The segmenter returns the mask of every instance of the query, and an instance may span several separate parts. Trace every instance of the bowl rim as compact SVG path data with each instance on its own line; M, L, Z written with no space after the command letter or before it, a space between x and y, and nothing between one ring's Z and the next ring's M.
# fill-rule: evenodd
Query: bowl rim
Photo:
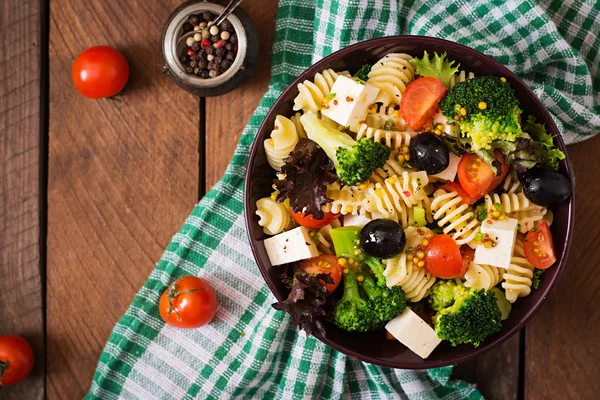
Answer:
M549 131L557 133L556 137L559 147L566 155L564 162L565 172L570 178L572 193L568 203L567 228L564 250L556 266L557 272L553 279L544 285L542 295L535 305L528 310L523 318L513 327L500 335L496 334L492 343L484 347L474 347L472 351L448 361L438 361L427 359L421 360L425 364L415 364L403 362L392 362L378 357L361 354L339 345L327 337L323 337L318 332L313 334L317 339L339 352L359 360L380 366L401 369L424 369L435 368L453 365L473 359L499 346L525 327L546 301L560 277L566 265L571 245L574 227L575 199L575 180L573 168L562 136L551 115L542 102L525 83L515 74L499 62L483 53L459 43L427 36L409 35L397 35L371 39L355 43L330 54L310 66L295 79L279 96L270 108L257 131L257 134L267 128L266 124L279 109L290 92L297 90L297 84L310 78L323 69L323 65L344 55L369 45L374 46L390 44L396 41L403 40L418 41L421 46L432 46L451 47L463 51L468 55L481 59L493 64L503 70L506 77L520 82L534 99L542 114ZM244 219L248 237L254 259L265 282L274 296L279 301L285 300L277 295L274 284L267 275L267 268L260 258L258 248L258 240L252 237L253 221L250 198L252 182L251 172L253 171L258 147L262 142L255 137L250 150L247 167L244 178Z

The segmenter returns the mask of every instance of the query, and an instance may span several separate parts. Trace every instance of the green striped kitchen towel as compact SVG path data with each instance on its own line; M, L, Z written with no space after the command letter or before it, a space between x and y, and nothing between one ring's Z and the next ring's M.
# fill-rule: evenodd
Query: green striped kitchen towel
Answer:
M308 66L330 53L357 41L386 35L405 34L435 36L465 44L493 57L514 71L525 80L553 114L567 142L574 143L600 131L600 100L599 51L600 3L596 1L566 0L495 0L403 0L280 0L272 60L272 80L267 93L249 122L224 177L197 206L166 250L162 258L124 316L117 324L101 356L88 398L117 399L266 398L357 398L447 399L482 398L473 385L449 379L451 368L422 371L392 370L357 361L335 351L291 326L287 315L270 308L274 298L264 283L250 252L243 221L243 181L250 148L258 128L269 108L287 85ZM218 294L220 309L211 325L194 330L180 330L164 325L157 311L159 296L170 282L184 274L200 275L213 285Z

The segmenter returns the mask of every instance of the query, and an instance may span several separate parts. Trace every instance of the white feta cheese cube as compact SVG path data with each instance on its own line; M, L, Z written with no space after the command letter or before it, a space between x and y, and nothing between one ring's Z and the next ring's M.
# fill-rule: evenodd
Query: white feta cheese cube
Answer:
M321 113L339 124L355 130L360 124L360 122L366 120L369 108L373 103L379 92L378 88L363 81L358 82L352 78L340 75L336 80L330 92L330 99Z
M387 323L385 327L388 332L401 343L425 360L441 342L434 329L409 308L407 307L404 312Z
M449 164L447 168L443 171L437 174L429 176L430 180L434 181L453 182L457 174L457 170L460 159L460 157L456 156L454 153L450 152Z
M361 228L373 220L364 215L358 215L346 214L343 218L343 225L346 226L354 226L361 227Z
M481 233L489 235L489 238L495 242L495 246L487 248L482 245L477 246L475 251L474 262L477 264L484 264L502 268L508 269L510 264L515 244L518 219L508 218L504 220L484 220L481 227Z
M317 247L313 242L310 236L308 229L304 227L298 227L264 240L264 245L272 265L274 266L306 259L318 256L319 254Z

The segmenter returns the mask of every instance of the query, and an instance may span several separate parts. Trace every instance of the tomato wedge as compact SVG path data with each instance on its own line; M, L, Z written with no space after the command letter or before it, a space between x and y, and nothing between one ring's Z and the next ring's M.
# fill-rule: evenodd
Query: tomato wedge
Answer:
M475 198L470 196L462 187L458 182L449 182L438 188L447 192L451 192L453 191L457 192L462 199L462 203L469 205L474 203L482 197L482 196Z
M329 254L323 254L318 256L302 261L299 267L302 271L312 275L321 274L329 274L333 281L333 283L326 284L322 279L321 281L326 287L330 294L337 288L342 278L341 269L336 256Z
M446 92L446 88L439 79L430 77L422 77L409 84L402 96L400 106L401 113L408 126L414 130L421 129L433 115L436 111L439 102L444 96Z
M337 214L329 212L324 213L324 218L320 220L315 218L311 215L306 215L301 212L295 213L290 210L291 215L293 220L300 225L312 229L316 229L321 228L329 224L333 221L338 218L340 214Z
M525 240L524 248L525 256L530 263L535 267L539 269L546 269L553 265L556 260L556 256L552 236L547 222L543 221L528 233Z
M458 244L447 234L435 235L430 239L426 250L424 259L426 271L439 278L445 279L449 279L463 276L466 270L463 265L462 256Z
M504 158L497 150L494 154L501 164L501 173L497 177L491 167L481 158L475 154L469 153L464 154L458 164L458 177L460 184L467 193L473 198L478 199L494 190L505 178L509 169L508 165L504 163Z

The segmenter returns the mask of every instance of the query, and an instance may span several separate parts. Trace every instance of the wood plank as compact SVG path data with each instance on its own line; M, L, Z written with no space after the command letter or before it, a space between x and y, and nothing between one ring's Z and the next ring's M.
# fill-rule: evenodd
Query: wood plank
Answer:
M206 156L206 188L210 189L223 175L230 161L238 141L244 128L267 89L270 77L270 60L275 28L275 19L278 4L278 0L265 0L260 2L260 6L251 2L243 3L241 7L256 24L258 33L260 46L258 59L255 68L255 74L239 87L231 92L222 96L206 98L206 134L205 138Z
M40 243L40 221L44 211L40 209L40 160L42 144L40 132L41 110L41 39L42 7L40 1L4 0L0 2L0 216L0 335L15 334L25 337L33 347L36 358L36 363L32 375L26 382L6 387L0 387L0 399L41 399L44 395L44 373L45 369L43 292L42 283L43 276Z
M453 371L453 377L459 379L463 379L469 382L476 383L480 391L487 400L508 400L517 399L519 395L520 339L520 334L516 334L497 348L473 360L457 365Z
M81 398L89 388L100 353L112 329L152 270L171 238L192 209L198 198L198 160L199 106L197 98L181 90L163 74L160 40L162 27L171 11L180 4L179 0L137 2L108 0L53 0L51 4L50 41L50 108L48 244L47 274L48 366L48 399ZM118 99L97 101L83 98L73 89L70 76L71 65L76 55L87 47L106 43L123 51L131 66L131 79L123 96Z
M576 206L575 231L568 264L552 294L545 305L527 327L526 344L525 394L527 399L588 399L597 398L600 391L600 369L598 365L600 350L595 329L600 325L600 312L596 302L600 300L600 275L598 267L600 263L600 253L597 248L600 242L600 188L597 182L600 148L600 135L583 142L569 147L569 154L574 166L576 179Z

